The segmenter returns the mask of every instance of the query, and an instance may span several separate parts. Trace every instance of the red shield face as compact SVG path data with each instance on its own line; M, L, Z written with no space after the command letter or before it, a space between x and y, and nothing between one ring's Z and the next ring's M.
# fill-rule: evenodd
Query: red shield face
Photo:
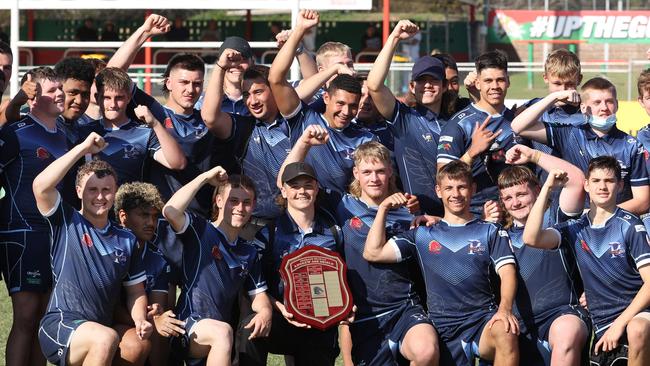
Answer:
M91 236L87 233L84 233L82 238L82 242L85 246L90 247L94 244L93 243Z
M38 147L36 151L36 156L40 159L44 160L50 158L50 154L49 153L45 148L41 147Z
M167 117L166 119L165 117L164 124L165 128L169 129L173 128L173 124L171 118Z
M428 246L429 251L435 254L439 254L441 250L441 246L440 243L434 240L429 243L429 248Z
M352 227L354 229L360 229L363 225L363 224L362 220L358 217L353 217L350 221L350 227Z
M212 247L211 253L214 259L217 260L221 260L223 257L218 246L216 245Z

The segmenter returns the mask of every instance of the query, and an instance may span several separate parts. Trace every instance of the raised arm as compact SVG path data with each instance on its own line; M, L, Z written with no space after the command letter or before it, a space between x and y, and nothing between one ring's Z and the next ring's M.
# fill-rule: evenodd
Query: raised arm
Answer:
M171 27L166 17L152 13L145 21L124 43L115 53L108 62L107 67L116 67L126 71L132 63L141 47L147 40L150 37L167 33Z
M298 17L296 27L291 33L284 46L280 49L273 62L270 70L268 79L277 105L280 112L283 116L288 116L296 111L300 105L301 101L298 95L286 78L287 73L293 60L296 49L307 31L317 25L319 20L319 13L309 10L302 10Z
M224 95L224 78L227 70L231 68L235 68L244 60L238 51L231 49L224 49L219 58L215 63L208 85L205 91L204 103L201 108L201 116L208 129L218 138L224 140L231 136L233 123L232 118L229 114L221 110L221 106Z
M71 149L65 154L53 162L40 173L34 180L32 186L38 209L41 214L46 214L52 211L56 204L59 194L56 187L60 181L64 178L67 173L76 163L80 159L86 154L94 155L102 151L107 145L103 138L94 132L87 136L85 140Z
M32 100L32 108L41 94L41 88L40 83L32 81L32 75L27 73L27 79L21 86L21 88L15 96L2 107L0 107L0 127L6 123L11 123L20 120L20 109L26 102Z
M367 77L367 86L371 96L379 112L385 119L390 120L394 117L393 114L396 100L393 94L388 87L384 85L394 54L398 46L400 41L409 39L415 36L419 31L418 26L408 20L400 20L392 32L387 39L384 45Z
M296 92L301 100L307 102L311 99L318 90L320 88L334 75L346 74L354 76L355 72L345 65L341 64L333 64L327 69L322 70L308 78L304 79L295 89Z
M276 182L278 188L282 188L282 182L281 177L286 166L291 163L304 161L311 147L314 146L326 144L329 140L329 134L326 129L321 126L315 125L309 125L303 132L299 140L297 141L280 168Z
M296 58L298 62L300 67L300 71L303 79L309 78L317 73L318 71L317 65L313 56L310 52L304 49L304 45L301 43L296 51ZM276 35L276 39L278 47L278 49L282 48L291 34L291 30L283 30Z
M154 159L159 163L169 169L176 170L181 170L185 168L187 162L185 155L177 141L172 137L164 126L156 119L148 108L144 105L140 105L134 109L136 117L145 122L154 132L160 144L160 149L154 153Z
M538 196L528 216L522 238L525 244L533 247L545 249L556 249L560 244L561 237L559 233L556 229L552 228L543 229L543 219L547 204L550 199L553 188L557 187L561 187L565 185L567 180L567 174L560 170L553 169L549 173L546 181L541 188Z
M560 102L576 105L580 103L580 96L576 90L565 90L551 93L541 100L522 111L511 123L511 127L516 134L525 138L531 139L541 143L548 144L545 127L540 118L546 110L553 106L555 103Z
M180 231L185 227L186 221L185 212L189 204L200 189L207 183L216 187L227 182L228 176L225 170L221 167L217 166L208 171L198 175L197 177L181 188L169 199L163 210L163 215L167 220L176 232Z
M391 263L397 262L398 260L395 250L391 245L387 245L386 236L386 220L389 210L406 205L410 195L399 192L388 197L379 205L376 216L368 234L365 244L363 254L364 259L370 262Z
M565 173L567 181L563 186L560 196L560 208L567 215L572 216L581 213L584 207L585 198L584 183L585 177L582 171L572 164L560 158L542 152L523 145L516 145L506 152L506 162L509 164L523 164L532 163L536 164L549 174L554 170L558 170Z

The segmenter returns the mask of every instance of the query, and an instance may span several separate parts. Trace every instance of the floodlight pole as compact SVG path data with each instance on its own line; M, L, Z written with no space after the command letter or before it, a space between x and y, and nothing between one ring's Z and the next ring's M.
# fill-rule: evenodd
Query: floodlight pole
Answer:
M12 59L12 68L10 88L10 94L12 98L18 91L18 79L19 57L19 50L18 46L20 29L19 22L19 0L12 1L10 25L11 32L10 43L13 56Z
M382 26L383 44L385 44L390 33L390 0L383 0L383 17Z

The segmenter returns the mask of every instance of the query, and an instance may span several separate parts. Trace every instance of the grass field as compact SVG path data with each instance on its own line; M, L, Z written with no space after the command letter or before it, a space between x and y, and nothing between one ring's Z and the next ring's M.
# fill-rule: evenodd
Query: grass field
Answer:
M0 290L0 366L5 366L5 352L6 342L12 320L12 313L11 302L3 283ZM267 365L278 366L284 365L284 360L282 356L270 355ZM342 365L341 359L337 360L337 365Z

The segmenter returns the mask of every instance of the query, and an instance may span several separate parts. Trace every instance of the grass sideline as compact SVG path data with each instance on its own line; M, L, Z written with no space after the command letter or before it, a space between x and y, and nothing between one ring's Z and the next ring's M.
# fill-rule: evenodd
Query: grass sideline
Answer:
M11 302L6 290L6 286L2 283L0 291L0 314L3 314L0 317L0 366L4 366L6 362L5 359L5 353L6 343L12 320L12 313ZM270 355L267 364L273 366L284 366L284 360L282 356L274 355ZM335 365L343 365L340 356Z

